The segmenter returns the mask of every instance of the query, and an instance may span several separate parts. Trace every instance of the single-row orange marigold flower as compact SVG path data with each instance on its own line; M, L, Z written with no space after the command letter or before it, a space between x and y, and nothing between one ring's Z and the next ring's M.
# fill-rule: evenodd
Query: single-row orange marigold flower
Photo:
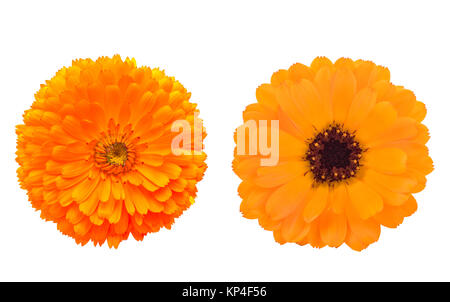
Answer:
M282 244L290 242L317 247L329 246L337 247L345 243L358 252L379 239L380 225L393 228L402 223L403 219L416 211L417 204L413 194L425 189L426 177L433 169L433 164L425 145L429 138L427 127L421 123L427 113L425 107L410 90L391 84L389 70L368 61L341 58L334 63L323 57L317 57L310 66L295 63L287 70L281 70L273 74L270 84L262 84L256 91L257 102L248 106L243 113L243 121L279 120L279 162L273 166L261 166L260 161L265 156L234 153L233 169L242 180L238 191L243 200L240 208L245 218L258 219L262 227L273 232L275 240ZM246 144L250 143L247 137Z
M62 69L36 93L34 102L24 115L24 125L17 125L17 161L20 166L17 171L21 186L26 190L33 207L40 211L43 219L56 222L59 230L83 245L89 241L101 245L107 240L109 247L116 247L131 234L138 240L142 240L147 233L156 232L162 227L170 228L175 219L194 202L197 182L202 179L206 166L204 152L198 152L176 156L171 151L171 142L178 133L171 131L172 123L177 120L186 120L194 127L194 116L198 111L195 104L189 102L190 95L182 85L172 77L166 76L163 71L146 67L137 68L134 58L123 60L117 55L112 58L102 57L95 61L87 59L73 61L72 66ZM197 133L201 142L206 134L202 126ZM184 145L190 149L192 145Z

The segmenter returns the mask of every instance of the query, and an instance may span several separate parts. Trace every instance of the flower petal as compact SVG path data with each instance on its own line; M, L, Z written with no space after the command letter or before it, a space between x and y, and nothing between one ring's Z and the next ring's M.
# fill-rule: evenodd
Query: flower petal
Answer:
M304 166L300 161L291 161L287 162L281 162L276 166L259 167L257 170L257 177L253 180L256 185L267 188L274 187L285 184L286 183L300 175L302 175L305 173Z
M354 98L350 106L347 118L344 124L350 129L357 130L360 125L367 117L372 110L376 103L376 96L375 92L368 88L364 88L357 93Z
M321 185L311 190L312 194L307 203L303 212L303 216L306 222L308 223L314 220L320 215L327 205L328 197L329 190L327 185Z
M389 174L399 174L405 172L406 168L407 158L407 154L399 148L377 148L369 150L364 156L367 166L377 171Z
M303 176L300 176L276 189L270 196L266 204L266 211L272 219L277 220L282 219L293 212L295 210L302 205L310 189L311 185L311 181L307 178Z
M411 139L417 136L418 132L418 123L414 119L407 117L399 117L391 127L377 137L372 140L366 147L373 147L381 145L386 145L398 141L404 140Z
M394 206L398 206L404 203L409 197L410 193L403 193L395 192L387 187L379 183L377 179L376 174L371 171L373 170L369 170L365 173L364 182L367 184L381 196L385 204Z
M333 109L333 117L334 121L340 123L344 123L347 117L350 106L354 98L356 91L356 80L351 70L347 68L339 68L336 72L335 76L332 83L331 93L331 97Z
M341 245L345 241L347 230L347 222L346 218L344 214L337 214L330 210L326 210L320 217L319 220L319 224L320 236L323 242L328 245L332 247L337 247Z
M155 168L144 164L145 165L137 165L136 168L139 172L153 183L161 187L166 186L169 182L169 177L164 173L156 169Z
M368 116L362 123L356 133L357 137L359 141L366 145L371 143L371 139L379 135L385 131L393 125L397 118L397 113L392 105L388 102L378 102L374 107L372 111Z
M355 209L361 219L366 219L370 217L381 211L383 207L383 201L379 195L372 189L363 182L359 180L355 180L353 183L348 186L348 192L351 203Z

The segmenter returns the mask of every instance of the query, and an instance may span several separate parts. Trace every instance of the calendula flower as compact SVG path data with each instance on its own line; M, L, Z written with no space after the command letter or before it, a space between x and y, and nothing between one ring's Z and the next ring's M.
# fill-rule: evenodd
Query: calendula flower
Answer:
M425 145L429 138L427 127L421 123L427 113L425 107L410 90L391 84L389 70L368 61L341 58L334 63L323 57L317 57L310 66L295 63L287 70L281 70L273 74L270 84L262 84L256 91L257 103L247 106L243 114L244 121L278 121L279 158L277 164L263 166L260 161L265 155L240 154L235 150L233 169L242 180L238 190L242 200L240 210L247 219L258 219L262 227L273 232L275 240L282 244L289 242L316 247L330 246L337 247L345 243L358 252L379 239L380 225L395 228L416 211L417 204L413 194L425 189L426 177L433 169L433 164ZM245 144L252 144L251 140L246 137Z
M146 67L137 67L134 59L123 60L117 55L112 58L102 57L95 61L89 59L75 60L70 67L62 69L36 93L34 103L24 114L24 124L17 126L17 161L20 166L17 171L21 187L26 190L33 207L40 211L43 219L55 222L62 233L70 236L83 245L89 241L101 245L107 240L109 247L115 247L131 233L136 240L142 240L147 233L156 232L163 227L170 228L175 218L179 217L193 202L196 195L196 183L202 179L206 166L204 152L199 151L174 155L171 149L171 142L178 133L171 131L172 122L183 119L198 129L196 136L201 142L206 134L202 126L195 126L196 105L189 102L190 95L182 85L172 77L166 76L163 71ZM191 151L191 144L185 144L183 151Z

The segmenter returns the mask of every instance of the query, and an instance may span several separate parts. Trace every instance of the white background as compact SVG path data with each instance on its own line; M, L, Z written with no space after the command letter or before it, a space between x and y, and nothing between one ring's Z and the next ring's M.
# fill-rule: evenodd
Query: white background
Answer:
M449 133L450 7L448 1L270 1L103 1L3 1L0 5L0 76L1 122L0 165L1 169L0 224L0 281L6 281L262 281L372 281L450 280L450 262ZM417 195L419 210L396 229L382 228L380 240L359 254L346 247L316 249L289 244L280 246L273 240L271 232L264 231L256 221L242 218L239 209L240 199L236 192L239 180L230 169L234 146L233 131L241 122L241 114L246 105L255 101L255 88L269 80L273 72L297 62L308 64L319 54L334 60L342 56L371 60L390 69L393 83L410 88L428 107L426 122L432 137L428 144L435 166L424 192ZM33 103L33 96L41 84L63 66L70 65L72 59L117 54L136 57L137 64L163 68L178 79L192 94L192 101L198 103L208 134L205 141L209 168L199 187L199 194L195 204L168 230L146 236L143 242L136 242L132 236L116 250L89 244L83 247L76 245L73 239L60 234L55 224L43 221L28 202L24 191L19 188L16 175L14 126L22 121L22 113Z

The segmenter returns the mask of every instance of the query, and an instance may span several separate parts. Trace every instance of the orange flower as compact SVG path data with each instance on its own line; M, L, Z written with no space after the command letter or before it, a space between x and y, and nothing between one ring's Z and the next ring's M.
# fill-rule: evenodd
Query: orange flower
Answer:
M204 162L206 155L199 151L176 156L171 151L171 141L178 134L170 130L174 120L185 120L195 127L194 118L198 111L195 104L189 102L190 95L180 83L160 70L143 67L137 68L134 59L123 60L117 55L112 58L102 57L95 61L89 59L73 61L72 66L62 69L38 91L31 108L24 113L24 125L17 125L17 161L20 166L17 171L21 187L28 191L29 199L36 210L41 210L41 218L55 222L62 233L70 236L83 245L90 240L96 245L102 245L106 239L110 247L115 247L131 233L136 240L142 240L147 233L156 232L162 227L170 228L175 219L192 204L196 195L196 183L202 179L206 166ZM197 132L201 142L206 134L203 127Z
M427 176L434 168L425 143L429 140L428 128L421 123L426 114L425 105L417 100L411 91L391 83L389 70L368 61L341 58L334 63L323 57L317 57L309 67L301 64L294 64L287 70L281 70L273 74L270 84L262 84L256 91L257 103L247 106L243 114L244 121L279 120L279 160L275 166L261 166L262 155L235 154L233 169L242 180L238 192L242 198L241 211L246 218L257 219L262 227L273 232L275 240L281 244L292 242L302 245L309 244L314 247L332 246L337 247L344 243L358 252L379 239L380 225L393 228L402 223L403 219L416 211L417 205L413 194L424 189ZM245 143L250 144L250 140L246 138Z

